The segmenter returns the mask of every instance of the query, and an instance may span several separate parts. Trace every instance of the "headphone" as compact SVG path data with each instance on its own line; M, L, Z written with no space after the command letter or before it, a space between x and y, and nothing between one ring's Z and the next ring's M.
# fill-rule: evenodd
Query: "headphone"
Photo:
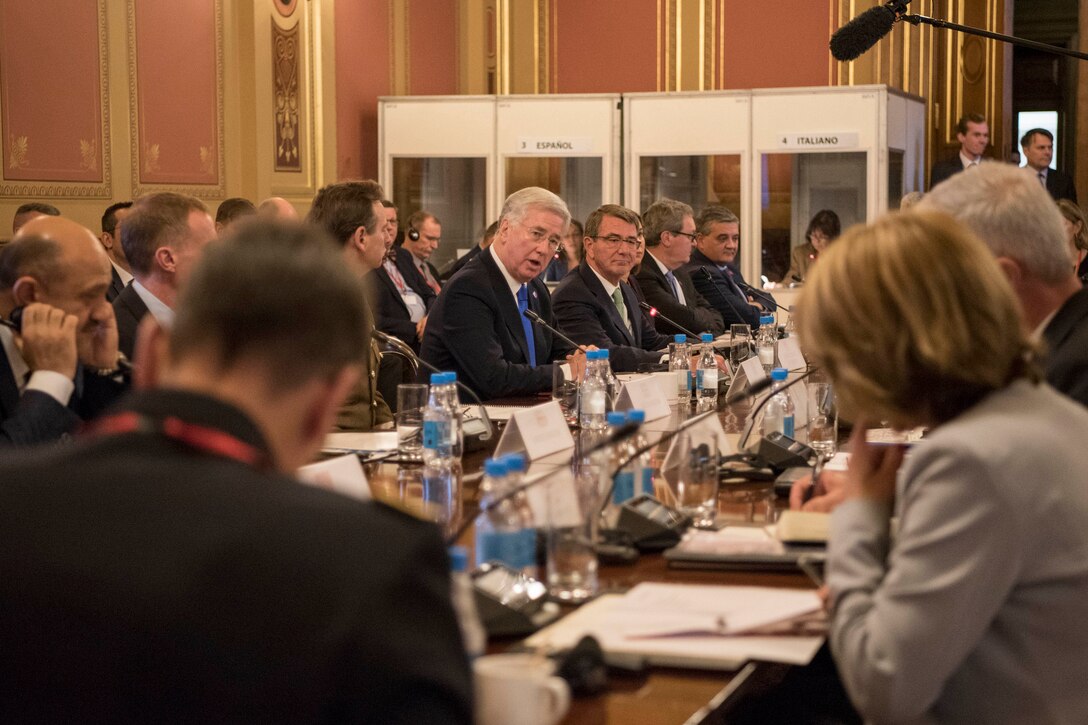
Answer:
M406 235L408 239L414 242L420 240L420 232L413 227L409 227Z

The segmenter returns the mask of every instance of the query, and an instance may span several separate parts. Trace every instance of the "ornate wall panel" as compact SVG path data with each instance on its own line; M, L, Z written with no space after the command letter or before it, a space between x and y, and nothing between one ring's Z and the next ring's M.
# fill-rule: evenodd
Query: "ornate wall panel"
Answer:
M111 194L110 137L104 130L109 126L106 0L40 0L34 3L4 0L0 1L0 115L3 137L1 196L27 198L58 197L108 198Z
M275 171L301 172L300 141L300 95L299 81L301 73L299 53L299 24L294 25L290 30L284 30L272 21L272 35L273 65L272 70L273 90Z
M129 36L130 100L134 125L132 131L133 195L168 189L210 198L220 198L225 195L223 132L223 21L220 0L129 0ZM179 23L177 17L184 17L187 21Z

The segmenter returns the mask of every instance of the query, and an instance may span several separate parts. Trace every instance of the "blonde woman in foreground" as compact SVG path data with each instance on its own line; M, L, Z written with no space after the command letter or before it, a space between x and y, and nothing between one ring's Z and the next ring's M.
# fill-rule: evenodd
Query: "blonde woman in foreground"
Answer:
M881 723L1086 723L1088 714L1088 486L1085 482L1084 441L1088 440L1088 411L1040 382L1012 291L987 248L951 218L931 211L890 215L867 227L854 227L826 252L811 273L798 306L798 327L810 354L833 378L844 416L857 421L844 502L833 512L828 571L832 650L850 698L866 720ZM910 450L864 443L865 421L887 421L896 428L930 427L930 435ZM898 536L890 537L891 516L898 516Z

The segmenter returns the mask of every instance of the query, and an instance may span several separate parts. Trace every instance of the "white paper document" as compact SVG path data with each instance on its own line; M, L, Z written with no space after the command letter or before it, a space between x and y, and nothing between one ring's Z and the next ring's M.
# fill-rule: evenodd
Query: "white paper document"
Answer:
M327 434L322 450L326 452L339 453L349 452L362 453L393 451L397 450L398 442L396 431L374 431L370 432L335 432Z
M299 480L306 484L326 489L361 500L370 500L372 496L367 479L357 455L353 453L344 455L304 466L298 469L296 475Z

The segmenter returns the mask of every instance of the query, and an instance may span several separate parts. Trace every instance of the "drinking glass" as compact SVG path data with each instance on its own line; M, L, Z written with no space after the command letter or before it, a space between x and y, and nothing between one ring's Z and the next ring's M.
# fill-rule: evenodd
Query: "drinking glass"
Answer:
M601 498L599 494L599 473L595 466L575 464L573 475L558 476L547 488L546 579L550 597L567 602L582 602L595 596L598 590L598 560L595 545L597 534Z
M400 384L397 388L397 412L395 417L398 441L398 449L401 453L411 456L420 455L422 448L422 434L423 412L428 400L429 386L425 384Z
M692 518L694 527L712 527L717 517L719 482L717 445L713 439L697 438L684 431L677 436L676 446L680 457L679 464L671 475L666 476L670 484L676 507Z
M730 356L730 361L731 367L734 373L738 370L740 363L749 358L753 354L752 347L752 342L751 327L746 324L733 324L730 328L731 337Z
M569 426L576 426L578 422L578 384L576 380L568 379L563 364L554 364L553 371L552 399L558 402L562 411L565 420Z
M834 455L837 449L837 410L833 385L828 382L809 382L807 386L808 390L809 424L809 445L816 451L826 457Z

